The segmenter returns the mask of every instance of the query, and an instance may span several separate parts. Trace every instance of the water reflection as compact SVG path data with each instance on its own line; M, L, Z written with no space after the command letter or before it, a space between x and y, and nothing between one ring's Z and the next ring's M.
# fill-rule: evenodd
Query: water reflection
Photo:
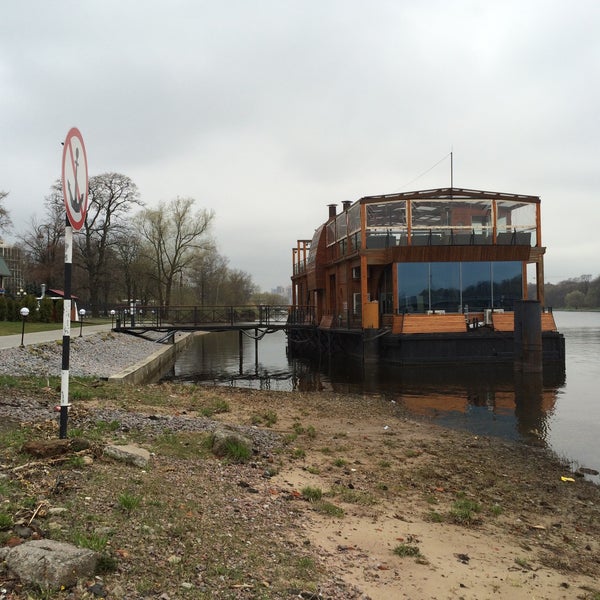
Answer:
M402 368L385 365L364 365L360 362L341 358L311 360L287 355L285 334L280 332L267 335L259 342L231 332L199 336L189 350L177 360L170 377L181 381L257 389L292 391L331 391L341 394L365 393L382 395L413 415L429 419L444 426L469 430L476 434L499 436L508 439L523 439L533 443L546 444L550 417L554 414L558 391L565 382L564 369L545 371L543 375L517 373L510 367L481 366L465 368Z
M343 361L330 365L325 376L320 379L319 384L323 389L330 389L339 393L377 393L385 396L413 415L430 419L444 426L471 430L475 434L500 436L509 439L525 439L537 443L545 444L549 427L548 421L554 412L558 391L565 381L564 369L545 371L544 375L516 373L511 367L498 367L482 366L463 368L443 368L437 367L407 368L353 364Z

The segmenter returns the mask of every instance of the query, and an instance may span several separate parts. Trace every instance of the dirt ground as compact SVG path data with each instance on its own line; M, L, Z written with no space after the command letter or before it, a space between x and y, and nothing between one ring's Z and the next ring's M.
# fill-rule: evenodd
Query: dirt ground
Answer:
M124 394L100 400L90 398L74 409L89 416L113 408L141 413L150 417L169 415L197 418L209 403L226 403L228 409L210 416L213 421L276 433L283 444L265 453L251 466L223 467L199 461L180 462L161 460L160 447L139 436L137 441L153 450L153 470L157 483L178 498L168 502L188 506L186 515L213 514L212 530L226 529L236 519L253 525L244 529L248 546L265 553L262 542L292 546L313 556L325 582L337 581L337 586L317 586L319 593L282 596L273 586L242 594L244 584L192 593L157 591L162 574L143 596L128 595L124 577L151 577L150 571L132 563L155 560L167 570L178 551L163 548L161 557L159 531L137 538L134 526L113 544L128 565L126 570L104 577L108 598L288 598L456 599L600 599L600 488L571 473L567 465L540 448L443 429L433 424L407 418L394 403L373 396L353 397L322 393L290 393L213 388L197 391L166 385L137 389L137 401ZM79 475L76 482L63 473L63 482L95 518L104 510L101 495L128 485L151 495L149 479L131 482L127 471L96 461L94 474ZM229 482L227 507L207 488L209 480L215 486ZM232 508L231 489L252 491ZM265 565L264 579L274 575Z
M274 428L284 431L312 424L318 433L314 438L303 438L304 458L288 465L274 480L282 487L297 490L310 486L337 490L346 515L341 520L312 514L305 525L308 534L330 565L374 600L401 598L457 598L472 599L493 598L600 598L600 489L574 476L567 467L541 449L446 430L425 422L417 422L401 415L392 403L368 397L351 399L310 395L299 398L289 396L277 405L278 420ZM249 398L242 395L231 417L273 406L273 397L253 393ZM454 503L471 499L476 505L472 516L463 515ZM418 548L419 556L397 556L394 548Z

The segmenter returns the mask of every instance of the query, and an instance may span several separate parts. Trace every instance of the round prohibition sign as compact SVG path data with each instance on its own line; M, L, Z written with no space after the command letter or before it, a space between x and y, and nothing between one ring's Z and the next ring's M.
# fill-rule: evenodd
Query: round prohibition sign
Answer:
M88 177L87 158L83 139L78 129L74 127L69 130L64 144L62 164L62 182L63 194L68 220L74 230L79 231L85 222L88 200Z

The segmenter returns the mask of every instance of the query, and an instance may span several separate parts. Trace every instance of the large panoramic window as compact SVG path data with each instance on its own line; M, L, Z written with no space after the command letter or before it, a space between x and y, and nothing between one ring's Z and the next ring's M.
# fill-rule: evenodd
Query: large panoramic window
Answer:
M445 310L451 312L459 312L461 286L460 283L460 263L443 262L445 263L430 263L430 280L431 310Z
M514 302L522 298L522 278L521 263L516 261L504 262L475 262L397 263L399 312L424 312L428 310L443 310L447 312L480 311L486 308L503 308L507 310L514 310Z
M398 280L399 306L400 312L422 312L429 308L429 263L403 263L398 265Z
M511 310L513 309L515 300L520 300L522 297L522 276L521 263L509 262L493 262L492 265L492 280L493 308L505 308Z

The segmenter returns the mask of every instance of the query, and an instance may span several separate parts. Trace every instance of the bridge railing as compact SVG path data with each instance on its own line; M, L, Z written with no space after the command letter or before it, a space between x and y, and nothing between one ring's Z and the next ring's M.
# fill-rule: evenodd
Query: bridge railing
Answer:
M181 325L190 326L215 325L255 325L260 327L272 325L301 324L314 324L314 307L295 307L288 305L249 305L227 306L174 306L164 307L136 305L118 308L115 315L117 327L164 327Z

